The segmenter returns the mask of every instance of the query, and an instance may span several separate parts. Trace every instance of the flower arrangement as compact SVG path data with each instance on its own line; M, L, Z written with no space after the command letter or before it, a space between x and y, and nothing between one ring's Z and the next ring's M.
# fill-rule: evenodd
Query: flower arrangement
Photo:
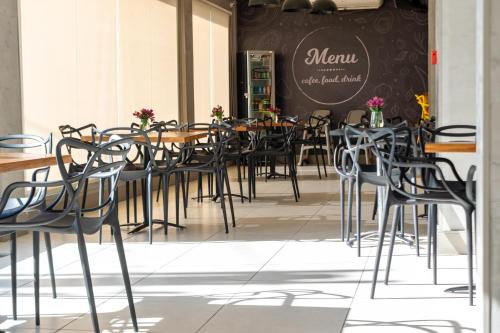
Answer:
M370 111L375 112L381 112L385 104L384 99L380 97L376 96L375 96L368 100L366 104Z
M279 114L281 113L281 109L277 107L270 106L268 110L267 110L272 118L274 122L276 122Z
M428 98L426 94L422 94L420 95L415 95L416 100L418 105L420 105L422 109L420 118L420 122L426 122L430 120L431 119L430 115L429 108Z
M140 128L141 130L145 130L148 125L150 121L154 121L155 119L155 115L153 110L144 108L139 111L134 111L133 116L139 119L141 123Z
M384 126L384 121L382 111L385 105L384 99L380 97L376 96L375 96L368 100L366 104L368 108L369 108L371 112L370 127L375 128L385 127Z
M218 105L212 109L211 117L214 118L218 118L216 119L220 122L223 122L224 111L222 107L223 106Z

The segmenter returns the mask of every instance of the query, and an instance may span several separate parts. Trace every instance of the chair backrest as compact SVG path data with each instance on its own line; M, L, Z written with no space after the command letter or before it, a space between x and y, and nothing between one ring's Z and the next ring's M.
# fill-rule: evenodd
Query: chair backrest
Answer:
M80 215L82 211L80 202L80 198L84 190L86 180L92 179L96 179L109 184L109 190L105 199L95 207L85 208L84 212L93 213L98 213L96 219L96 229L107 218L115 206L116 200L115 191L119 177L126 163L126 158L134 142L131 138L116 139L109 142L104 142L98 145L94 145L70 138L64 138L56 145L56 156L60 173L64 183L65 191L68 195L68 203L63 212L69 213L73 211ZM77 175L70 173L63 160L63 150L68 148L72 149L81 150L89 152L90 157L82 172Z
M21 151L28 152L35 152L41 154L52 154L52 133L45 139L37 135L19 134L12 134L14 135L0 136L0 149ZM32 175L32 181L47 181L50 169L50 167L43 167L45 168L40 168L34 171ZM44 200L46 193L46 189L39 189L33 196L29 205L34 206L41 204Z
M380 129L373 129L365 131L364 135L367 139L372 150L379 160L389 189L389 194L395 194L414 202L445 203L458 203L464 205L470 205L470 202L465 199L449 185L440 168L432 159L423 159L412 155L414 150L411 146L415 142L412 141L413 133L409 128L384 128ZM434 176L435 182L431 184L424 181L417 183L416 172L424 173L429 170ZM432 195L432 193L446 193L450 195L440 196ZM420 191L416 191L417 187Z
M460 139L470 139L476 137L476 126L472 125L453 125L445 126L437 128L432 128L421 125L418 130L418 139L420 147L421 152L424 153L424 149L425 143L430 142L434 142L442 138L450 139L450 138L455 140ZM430 156L434 154L428 155Z
M367 113L367 111L365 110L357 109L355 110L351 110L347 115L344 121L346 124L350 125L362 123L363 119L363 117L366 117Z
M322 127L326 123L330 122L331 112L330 110L314 110L311 115L309 119L309 125L313 127L317 126L318 121L322 120Z
M38 149L38 153L50 154L52 151L52 133L45 139L41 137L36 135L20 134L11 134L13 135L0 136L0 149L9 149L20 150L24 151L28 150L32 151L33 150Z
M129 151L126 160L128 164L134 164L138 162L143 163L143 170L144 174L150 173L156 166L155 158L160 148L162 137L162 128L154 127L147 131L143 131L137 128L131 127L116 127L106 129L99 132L95 131L98 138L97 142L99 147L109 140L112 136L116 138L127 138L132 140L133 144ZM136 152L131 152L133 148Z

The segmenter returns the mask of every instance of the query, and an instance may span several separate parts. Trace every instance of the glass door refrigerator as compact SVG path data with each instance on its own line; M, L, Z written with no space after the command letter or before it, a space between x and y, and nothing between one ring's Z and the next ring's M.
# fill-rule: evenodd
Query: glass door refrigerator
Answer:
M271 107L275 108L275 59L273 51L245 51L242 61L244 70L240 82L244 84L243 95L242 101L245 102L243 106L246 110L247 117L252 118L263 118Z

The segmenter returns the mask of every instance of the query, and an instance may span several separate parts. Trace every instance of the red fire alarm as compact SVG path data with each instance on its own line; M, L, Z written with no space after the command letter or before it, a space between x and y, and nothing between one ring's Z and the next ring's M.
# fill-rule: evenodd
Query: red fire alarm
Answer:
M431 64L433 65L437 65L438 63L438 54L437 50L432 50L431 55Z

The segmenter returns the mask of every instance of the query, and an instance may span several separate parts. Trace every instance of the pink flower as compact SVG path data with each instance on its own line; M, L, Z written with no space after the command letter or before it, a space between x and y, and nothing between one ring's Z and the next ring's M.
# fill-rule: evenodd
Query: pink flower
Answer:
M368 108L369 108L373 111L379 111L384 107L385 103L383 98L376 96L375 96L368 100L366 104Z
M143 120L147 120L154 121L155 119L155 115L153 110L151 109L146 109L144 108L139 111L134 112L133 115L134 116L139 119Z
M224 110L223 110L222 106L218 105L212 109L211 117L222 118L224 114Z

